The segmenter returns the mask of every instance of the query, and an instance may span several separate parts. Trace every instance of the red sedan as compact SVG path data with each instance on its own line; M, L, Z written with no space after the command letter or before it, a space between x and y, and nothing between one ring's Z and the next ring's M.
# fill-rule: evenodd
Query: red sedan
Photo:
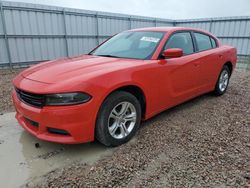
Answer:
M237 57L235 48L223 45L216 37L206 31L188 28L165 27L146 28L127 31L117 34L96 48L87 55L50 61L36 65L20 73L13 81L15 90L11 93L16 110L16 117L20 125L30 133L43 140L62 143L81 143L93 141L95 138L107 146L115 146L125 143L133 137L141 122L169 108L202 94L213 91L217 96L225 93L228 86L230 77L235 66Z

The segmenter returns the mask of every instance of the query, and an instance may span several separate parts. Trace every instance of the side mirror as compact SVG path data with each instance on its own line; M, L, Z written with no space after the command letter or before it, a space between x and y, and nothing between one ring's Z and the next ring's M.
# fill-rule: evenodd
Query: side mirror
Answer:
M163 57L168 58L177 58L183 56L183 50L179 48L171 48L166 50L162 53L162 55Z

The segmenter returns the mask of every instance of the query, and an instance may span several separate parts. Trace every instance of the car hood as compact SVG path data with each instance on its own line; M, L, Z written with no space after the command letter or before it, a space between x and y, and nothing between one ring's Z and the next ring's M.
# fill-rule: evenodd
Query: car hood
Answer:
M81 76L87 79L98 75L134 66L138 63L135 62L143 62L143 60L135 60L119 58L114 58L95 56L87 55L83 55L78 57L61 59L47 62L43 63L33 66L26 70L21 73L22 76L28 79L48 84L52 83L56 83L77 77Z

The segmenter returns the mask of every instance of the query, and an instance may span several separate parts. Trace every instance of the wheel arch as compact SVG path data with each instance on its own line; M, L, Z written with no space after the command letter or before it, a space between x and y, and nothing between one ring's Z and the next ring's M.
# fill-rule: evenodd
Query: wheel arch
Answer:
M223 66L228 66L228 67L230 71L230 77L232 75L233 67L233 65L231 61L227 61Z
M129 93L135 96L139 102L141 106L142 114L142 119L146 118L145 117L146 111L146 97L145 93L143 89L137 85L133 84L126 84L128 85L123 85L112 89L104 98L104 100L102 102L113 93L119 91L124 91Z

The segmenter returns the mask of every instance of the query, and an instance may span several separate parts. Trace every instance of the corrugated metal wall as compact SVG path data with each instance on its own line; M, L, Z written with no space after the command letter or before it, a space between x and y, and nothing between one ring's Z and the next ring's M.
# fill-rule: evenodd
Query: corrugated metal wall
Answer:
M88 52L98 44L102 42L114 34L129 29L144 27L167 26L185 26L201 28L216 34L224 43L232 45L238 48L239 55L250 55L250 17L217 19L187 20L174 21L172 20L117 14L74 9L22 3L8 2L0 2L0 66L11 66L22 65L68 56L72 56Z
M116 33L133 28L153 26L173 26L173 20L159 19L155 19L146 17L134 16L110 13L97 12L91 11L48 6L10 2L2 2L1 7L0 30L0 66L23 65L68 56L72 56L88 52L97 45Z

